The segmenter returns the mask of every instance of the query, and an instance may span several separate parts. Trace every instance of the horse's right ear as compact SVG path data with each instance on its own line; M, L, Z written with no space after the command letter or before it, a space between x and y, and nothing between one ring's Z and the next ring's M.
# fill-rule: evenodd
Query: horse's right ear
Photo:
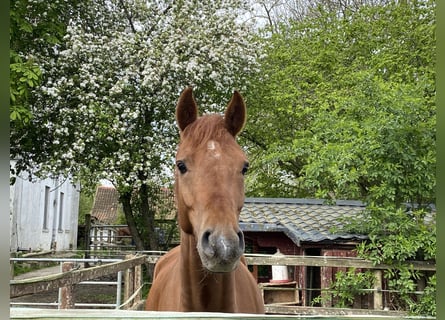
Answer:
M185 128L196 120L198 116L198 111L196 103L194 99L192 91L193 91L191 87L186 87L183 91L180 96L176 108L176 119L180 130L183 131Z

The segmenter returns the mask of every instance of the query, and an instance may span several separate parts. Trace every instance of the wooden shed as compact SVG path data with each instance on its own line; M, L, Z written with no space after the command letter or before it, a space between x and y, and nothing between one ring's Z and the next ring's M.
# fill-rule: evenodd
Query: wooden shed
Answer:
M246 198L245 203L240 215L240 226L244 233L246 241L246 252L274 254L278 250L284 254L291 255L348 257L355 256L354 249L358 243L368 238L364 235L341 233L332 233L333 228L340 228L345 220L359 214L366 206L360 201L338 201L334 204L325 204L323 200L313 199L279 198ZM329 287L336 273L341 268L305 266L296 266L288 269L289 281L296 283L296 287L300 289L299 303L305 306L310 305L312 300L321 294L321 290ZM270 265L252 269L259 283L269 283L272 278L272 271ZM364 300L359 307L367 307L368 301Z

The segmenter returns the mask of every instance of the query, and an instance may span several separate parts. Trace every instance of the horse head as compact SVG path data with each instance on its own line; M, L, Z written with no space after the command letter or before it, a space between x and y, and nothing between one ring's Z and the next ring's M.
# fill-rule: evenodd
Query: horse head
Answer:
M224 116L216 114L206 115L199 117L196 103L191 88L186 88L181 94L176 109L176 118L181 138L176 155L175 188L178 210L179 225L184 233L194 237L198 253L203 266L211 272L230 272L236 268L244 251L244 237L238 223L240 211L244 203L244 176L248 167L247 159L244 153L236 141L236 136L243 128L246 118L246 109L243 99L239 93L235 91L226 109Z

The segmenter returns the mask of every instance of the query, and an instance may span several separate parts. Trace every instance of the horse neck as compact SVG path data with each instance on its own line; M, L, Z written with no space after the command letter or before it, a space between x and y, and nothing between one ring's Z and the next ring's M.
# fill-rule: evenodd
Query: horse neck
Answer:
M234 272L226 273L211 273L203 268L196 246L196 241L194 237L181 231L181 263L180 267L181 281L181 297L184 311L194 311L198 312L202 311L215 312L235 312L235 285Z

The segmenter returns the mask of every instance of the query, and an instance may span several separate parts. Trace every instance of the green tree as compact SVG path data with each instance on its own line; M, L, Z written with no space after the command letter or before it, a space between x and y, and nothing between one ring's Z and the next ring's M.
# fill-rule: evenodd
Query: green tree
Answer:
M299 196L310 195L325 198L350 198L379 201L428 203L433 199L435 182L435 144L434 63L435 59L434 26L434 2L422 2L405 7L401 5L367 7L343 17L321 10L317 16L283 29L265 40L267 47L257 84L248 95L250 120L243 136L249 145L249 151L254 169L247 192L268 195Z
M73 12L82 13L82 1L73 0L71 1L51 1L50 3L37 1L21 0L11 1L10 8L10 125L14 127L28 124L32 116L32 91L39 85L42 78L42 70L38 60L43 56L47 58L54 57L54 50L62 43L70 17Z
M393 1L380 5L366 5L337 12L318 5L306 18L284 24L264 36L266 47L257 81L247 96L250 119L242 137L247 145L252 169L246 185L248 196L316 197L331 201L337 199L360 199L369 207L351 228L361 227L360 231L370 235L370 240L359 248L360 255L373 260L393 264L396 271L385 274L392 287L401 290L400 305L414 310L415 303L410 302L413 284L421 275L401 268L402 262L411 259L434 260L435 244L434 215L429 205L435 202L435 127L436 123L435 88L435 1Z

